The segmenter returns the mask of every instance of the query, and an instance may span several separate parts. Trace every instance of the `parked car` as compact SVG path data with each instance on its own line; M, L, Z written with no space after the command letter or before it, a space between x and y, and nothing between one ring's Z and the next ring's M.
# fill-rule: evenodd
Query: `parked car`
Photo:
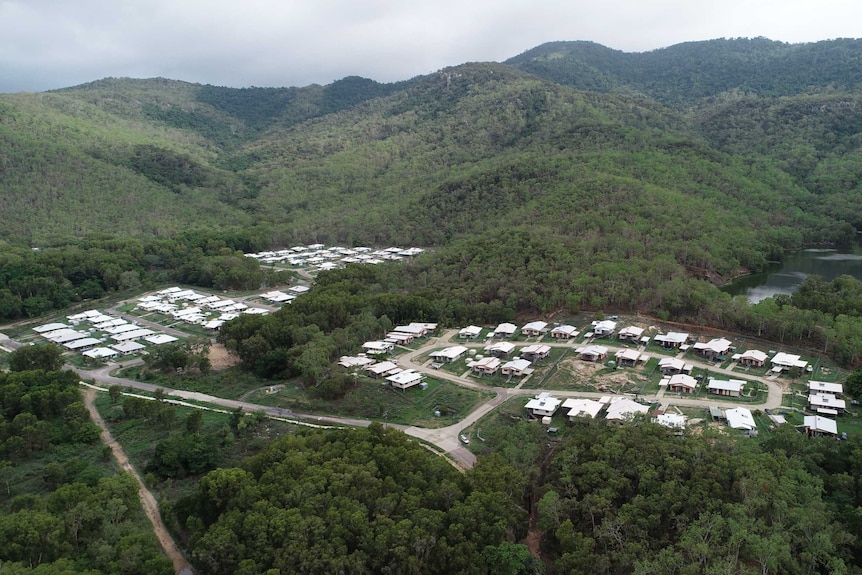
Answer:
M465 444L469 444L470 442L469 438L466 435L462 434L461 433L460 438L461 442Z

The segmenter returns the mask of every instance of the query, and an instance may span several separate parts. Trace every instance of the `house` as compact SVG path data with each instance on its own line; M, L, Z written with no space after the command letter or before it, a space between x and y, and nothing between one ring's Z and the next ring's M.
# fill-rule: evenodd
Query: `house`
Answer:
M665 427L673 429L685 429L687 420L686 415L667 413L662 413L655 418L654 422Z
M768 356L766 353L758 350L747 350L739 356L739 364L748 367L764 367Z
M681 373L691 373L693 366L685 364L683 360L675 358L662 358L659 362L658 366L661 372L664 376L673 375Z
M512 337L517 329L515 325L510 323L501 323L495 329L493 333L493 337L498 338L505 338Z
M468 348L459 345L449 347L442 350L435 351L430 354L430 356L435 362L444 363L453 363L459 359L468 352Z
M414 322L407 325L396 326L392 331L405 333L417 338L426 336L431 330L427 324ZM436 323L432 325L436 327Z
M394 342L378 341L369 341L362 344L362 349L367 353L374 355L380 355L392 352L394 349Z
M804 369L807 365L807 361L801 360L799 355L795 355L779 352L770 360L772 365L772 371L779 372L793 368Z
M812 416L805 416L803 426L806 432L810 436L835 436L838 434L836 421L828 418L817 415Z
M527 346L521 349L521 358L534 362L547 358L551 350L550 346L537 344L535 345Z
M93 348L97 346L102 342L98 339L90 337L86 337L70 341L63 344L63 347L71 351L85 351Z
M809 408L817 413L825 415L837 415L843 413L846 407L846 401L828 393L811 393L809 396Z
M593 332L595 337L607 337L613 334L615 330L617 325L615 321L607 320L597 321L592 322Z
M167 334L155 334L148 336L144 337L144 340L151 344L156 345L160 345L173 342L178 341L178 338Z
M155 332L149 329L139 328L138 329L117 334L111 336L111 339L121 343L121 342L132 341L154 334Z
M619 331L619 340L627 341L635 343L639 342L645 329L639 327L633 326L628 326Z
M684 345L685 345L689 338L689 334L680 332L670 332L666 334L661 334L654 336L653 341L657 343L666 349L679 348Z
M145 345L132 341L129 341L111 345L110 347L122 355L128 355L145 349Z
M481 332L482 328L474 325L471 325L465 328L464 328L459 331L459 339L474 339L478 338Z
M588 399L583 399L569 398L564 401L562 405L563 409L568 410L567 415L571 422L579 418L595 418L604 407L604 403Z
M551 330L551 338L558 339L567 340L578 336L579 334L575 327L570 325L560 325Z
M520 377L529 375L533 373L533 369L530 368L531 363L529 361L522 359L514 359L501 366L500 370L503 375L509 377Z
M705 343L698 342L693 345L693 348L701 352L701 354L711 360L720 359L724 358L732 346L732 342L724 338L717 338Z
M387 377L385 379L392 384L392 386L403 390L419 384L422 382L423 375L415 370L408 369Z
M640 413L647 413L649 410L648 406L636 402L628 398L622 397L614 397L608 406L606 416L606 420L614 422L622 422L631 419Z
M386 334L384 341L390 342L396 345L400 345L405 346L411 344L414 340L414 336L408 333L398 332L393 331Z
M536 321L528 323L521 328L521 333L525 336L540 336L547 332L547 328L548 324L543 321Z
M607 356L608 350L606 347L594 345L590 345L577 350L580 359L584 361L599 362L604 360Z
M365 367L365 371L372 377L381 377L386 376L401 370L395 362L388 361L377 363Z
M728 422L728 426L734 429L740 429L748 431L756 429L756 425L751 412L749 409L742 407L725 410L725 416Z
M97 347L83 352L82 355L91 359L104 360L113 358L117 356L118 352L110 348L104 347Z
M515 344L509 342L501 341L491 344L487 345L484 349L486 352L497 357L507 357L515 348Z
M542 392L529 401L525 406L526 409L531 416L536 417L552 417L559 407L561 403L561 400L551 396L548 392Z
M495 357L487 357L479 360L474 363L471 368L473 372L479 375L492 375L498 371L501 364L500 358Z
M733 379L727 380L721 380L710 378L707 385L707 392L713 394L723 396L740 397L746 381Z
M639 351L632 349L621 349L614 354L618 365L629 367L635 367L643 358Z
M667 383L667 390L671 392L688 393L692 393L696 391L698 381L689 375L683 373L679 373L671 376Z
M105 332L112 335L115 335L123 333L140 329L139 326L131 324L126 323L104 329Z
M831 394L837 397L841 396L843 392L843 384L809 380L808 385L809 389L809 393L826 393Z
M721 408L717 407L709 407L709 411L712 421L719 421L726 420L726 416L724 412Z
M345 368L358 367L365 366L376 362L372 358L361 356L341 356L339 360L338 364Z
M59 323L48 323L32 329L40 334L47 333L63 329L72 329L67 324Z
M298 285L294 286L292 286L288 288L288 289L296 294L302 294L307 292L311 289L308 286Z
M44 334L45 338L54 343L61 345L74 340L86 338L89 336L86 333L77 331L70 329L62 329Z

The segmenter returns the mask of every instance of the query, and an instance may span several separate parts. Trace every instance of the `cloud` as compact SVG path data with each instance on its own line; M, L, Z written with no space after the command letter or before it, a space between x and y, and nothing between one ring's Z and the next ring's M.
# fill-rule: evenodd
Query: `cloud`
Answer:
M299 86L329 82L348 75L360 75L382 81L395 81L469 61L500 61L545 42L561 40L590 40L624 51L645 51L686 41L742 36L762 36L792 42L854 36L856 23L862 20L862 4L841 0L735 0L695 2L688 0L611 0L601 3L584 0L456 0L409 2L402 0L283 0L123 0L0 0L0 91L41 90L72 85L108 76L163 77L229 86Z

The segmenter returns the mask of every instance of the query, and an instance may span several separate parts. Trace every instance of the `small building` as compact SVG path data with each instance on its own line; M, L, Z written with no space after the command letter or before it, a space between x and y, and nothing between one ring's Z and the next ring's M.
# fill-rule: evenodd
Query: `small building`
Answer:
M604 320L600 321L596 321L592 322L592 330L595 337L607 337L613 334L616 329L616 322L609 320Z
M712 421L726 421L726 416L724 412L725 411L718 407L709 407L709 411Z
M607 356L608 350L606 347L594 345L590 345L577 350L580 359L584 361L597 362L603 361Z
M529 375L533 373L533 369L530 368L531 362L523 359L514 359L501 366L500 370L503 375L509 377L521 377Z
M392 386L403 390L419 384L422 382L423 375L415 370L408 369L387 377L385 378Z
M102 360L112 359L118 355L118 352L116 350L106 347L97 347L83 352L82 355L91 359Z
M121 342L132 341L143 338L150 335L153 335L155 332L149 329L141 328L135 330L117 334L111 336L111 339L121 343Z
M157 333L149 336L144 337L144 340L151 344L156 345L161 345L178 341L178 338L170 335L161 333Z
M110 347L115 350L122 355L127 355L141 351L145 349L144 345L134 341L127 341L125 342L119 343L111 345Z
M654 422L667 428L674 429L684 430L686 426L687 418L685 415L668 413L663 413L655 417Z
M517 328L514 324L510 323L501 323L495 329L493 333L493 337L498 338L508 338L514 336L515 332Z
M588 399L568 398L562 404L562 408L567 410L567 416L570 421L575 421L580 418L590 418L594 419L604 407L604 403Z
M667 388L669 392L690 393L695 393L698 381L689 375L683 373L679 373L671 376L667 383Z
M540 336L547 332L547 328L548 324L543 321L536 321L528 323L521 328L521 333L525 336Z
M62 323L49 323L33 328L33 332L34 331L40 334L48 333L59 330L64 329L71 329L69 325Z
M404 345L402 346L410 345L414 340L414 335L408 333L402 332L393 331L386 334L384 341L388 341L397 345Z
M536 344L537 345L532 345L522 348L520 352L522 358L532 362L535 362L547 358L551 350L550 346L546 345Z
M804 369L807 365L807 361L801 359L799 355L795 355L779 352L770 361L773 367L772 366L772 371L777 372L781 372L793 368Z
M575 327L570 325L561 325L556 327L551 330L551 337L555 339L567 340L573 338L577 337L579 333Z
M401 371L401 370L396 363L389 361L385 361L366 366L365 370L370 376L375 378L388 376L397 371Z
M739 356L738 364L748 367L764 367L768 356L766 353L758 350L747 350Z
M452 363L463 357L468 352L468 348L458 345L445 348L445 349L432 352L430 356L434 361L442 363Z
M828 393L811 393L809 396L809 408L817 413L825 415L837 415L843 413L846 408L846 401Z
M635 326L628 326L619 331L619 339L623 341L628 341L634 343L638 343L640 340L645 329Z
M825 382L809 380L808 385L809 389L809 393L826 393L834 395L836 397L840 397L843 392L843 385L838 383Z
M480 359L474 363L471 368L473 372L481 376L484 375L492 375L499 370L501 363L500 358L492 356Z
M365 356L341 356L339 360L338 365L347 368L358 367L362 367L376 362L373 359Z
M724 338L717 338L705 343L698 342L693 345L694 349L699 351L705 357L711 360L724 358L730 350L732 346L732 342Z
M43 334L45 338L54 343L62 345L71 341L79 339L87 338L89 334L70 329L63 329Z
M115 335L137 330L141 328L137 325L126 323L120 324L106 328L102 330L109 334Z
M525 407L528 413L533 417L552 417L560 406L561 400L552 396L547 392L543 392L528 401Z
M614 397L611 401L607 408L606 418L608 421L620 423L631 419L641 413L647 414L649 410L648 406L636 402L626 397Z
M707 392L715 395L735 397L740 397L743 389L746 382L743 380L732 379L728 380L721 380L710 378L707 384Z
M93 348L97 346L102 342L98 339L90 337L86 337L70 341L63 344L63 347L71 351L85 351Z
M662 358L659 362L658 366L663 376L666 376L684 373L690 374L694 367L686 364L682 359L674 358Z
M807 434L810 436L837 436L837 421L818 415L813 416L805 416L803 425Z
M395 326L392 331L408 334L416 338L425 337L430 331L425 324L413 323L406 325Z
M728 422L728 426L734 429L740 429L748 431L755 430L757 426L749 409L742 407L736 408L725 410L725 416Z
M508 357L515 348L515 344L504 341L500 341L487 345L484 349L485 352L497 357Z
M374 355L382 355L390 353L394 350L394 343L385 341L370 341L363 343L362 348L365 352Z
M667 349L678 348L686 344L689 338L689 334L680 332L670 332L666 334L660 334L653 337L653 341Z
M634 349L621 349L614 353L618 365L628 367L635 367L642 358L640 352Z
M464 328L459 331L459 339L474 339L478 338L481 333L482 328L474 325L469 326Z

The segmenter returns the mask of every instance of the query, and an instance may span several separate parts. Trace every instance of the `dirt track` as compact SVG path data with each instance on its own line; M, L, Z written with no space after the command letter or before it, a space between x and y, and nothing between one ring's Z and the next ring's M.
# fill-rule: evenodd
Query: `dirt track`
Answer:
M121 469L131 474L137 480L139 496L143 508L153 527L154 532L164 552L171 560L178 575L190 575L194 573L192 567L177 547L162 521L156 500L146 487L118 443L114 440L94 404L96 391L92 389L83 389L85 404L93 421L101 428L101 440L111 448L113 454Z

